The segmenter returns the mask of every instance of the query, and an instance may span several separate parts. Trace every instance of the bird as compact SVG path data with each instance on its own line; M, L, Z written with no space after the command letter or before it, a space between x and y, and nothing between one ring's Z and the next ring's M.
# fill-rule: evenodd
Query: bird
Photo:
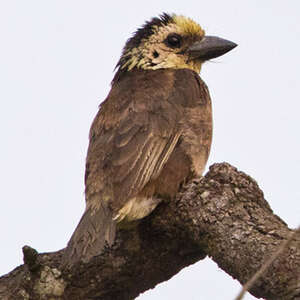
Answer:
M203 63L226 53L236 47L235 43L219 37L206 35L204 29L190 18L181 15L164 13L146 22L127 40L117 65L108 96L99 106L99 110L92 123L89 135L89 144L86 161L85 186L86 209L65 250L64 256L67 265L73 265L79 262L88 262L95 256L101 254L104 248L113 245L118 230L139 221L149 215L163 199L172 199L183 184L194 178L202 176L209 155L212 138L212 108L208 88L199 75Z

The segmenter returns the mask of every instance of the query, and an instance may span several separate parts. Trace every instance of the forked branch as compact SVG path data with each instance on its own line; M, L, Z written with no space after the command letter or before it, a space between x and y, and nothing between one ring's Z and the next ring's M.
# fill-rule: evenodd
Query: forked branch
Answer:
M176 198L159 206L153 213L139 224L131 229L120 231L114 246L85 264L80 264L63 271L60 266L63 250L54 253L38 254L30 248L24 248L24 264L0 279L0 299L69 299L76 300L99 299L133 299L141 293L170 278L183 268L202 259L208 254L222 269L243 284L247 282L276 251L283 241L287 240L292 232L282 220L272 212L256 182L250 177L226 163L211 165L209 172L200 180L191 182L180 190ZM250 292L258 298L271 299L300 299L300 236L295 234L288 246L272 263L251 287ZM195 291L198 295L202 290Z

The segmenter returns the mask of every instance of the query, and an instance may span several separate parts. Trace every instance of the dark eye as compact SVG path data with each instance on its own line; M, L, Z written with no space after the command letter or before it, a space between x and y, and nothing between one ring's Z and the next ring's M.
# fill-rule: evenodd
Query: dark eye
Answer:
M166 45L172 48L179 48L181 45L181 38L182 40L181 36L175 33L172 33L168 35L165 41Z
M153 57L155 58L159 57L159 53L155 50L153 53Z

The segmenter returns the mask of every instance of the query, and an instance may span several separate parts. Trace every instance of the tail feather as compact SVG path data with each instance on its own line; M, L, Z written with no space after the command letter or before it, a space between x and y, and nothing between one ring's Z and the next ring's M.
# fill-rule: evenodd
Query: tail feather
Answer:
M97 210L93 210L89 208L85 211L66 248L64 253L63 262L63 266L71 266L80 261L87 262L93 257L100 254L104 248L105 244L112 245L114 241L115 237L116 228L114 220L113 222L112 214L109 208L101 206Z

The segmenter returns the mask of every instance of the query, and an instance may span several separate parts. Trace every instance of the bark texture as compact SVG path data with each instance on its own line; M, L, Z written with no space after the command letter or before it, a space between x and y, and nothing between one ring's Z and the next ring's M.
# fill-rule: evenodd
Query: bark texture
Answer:
M127 300L135 298L141 293L170 278L183 268L202 259L208 254L222 269L243 284L249 280L253 275L289 236L291 231L281 219L273 213L257 184L253 179L226 163L212 165L209 171L201 180L191 182L180 190L175 199L161 205L148 217L132 228L118 232L116 243L86 264L78 263L70 269L63 269L60 264L64 249L53 253L38 254L35 250L27 246L23 248L24 264L0 278L0 299L6 300L33 299L85 300L92 299L114 299ZM256 298L273 299L300 299L300 238L297 234L287 248L272 264L259 280L255 282L250 291Z

